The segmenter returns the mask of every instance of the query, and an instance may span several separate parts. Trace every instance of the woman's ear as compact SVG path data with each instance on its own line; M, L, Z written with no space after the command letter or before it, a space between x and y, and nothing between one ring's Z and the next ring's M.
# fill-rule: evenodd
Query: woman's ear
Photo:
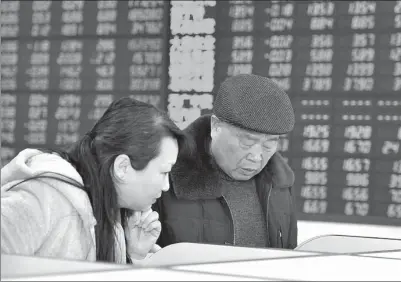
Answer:
M113 167L113 173L115 177L118 181L124 181L126 178L130 168L131 168L131 164L130 159L127 155L123 154L122 154L118 156L117 157L114 162Z

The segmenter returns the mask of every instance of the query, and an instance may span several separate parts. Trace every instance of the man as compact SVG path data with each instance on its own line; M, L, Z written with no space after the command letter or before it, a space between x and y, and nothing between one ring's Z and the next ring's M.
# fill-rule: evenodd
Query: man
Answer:
M213 108L213 115L201 116L184 130L194 138L197 150L191 155L180 155L170 175L170 190L162 196L154 207L159 213L162 229L158 242L161 247L180 242L191 242L258 247L285 248L291 249L297 246L297 224L292 187L294 180L294 174L277 149L280 136L293 130L294 124L294 113L289 97L278 85L268 78L255 75L238 75L225 80L218 91Z

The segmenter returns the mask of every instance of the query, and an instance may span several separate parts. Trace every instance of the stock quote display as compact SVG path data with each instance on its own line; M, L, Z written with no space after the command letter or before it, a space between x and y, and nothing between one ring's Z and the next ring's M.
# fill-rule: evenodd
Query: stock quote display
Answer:
M293 132L281 138L280 150L295 172L294 192L297 200L299 219L362 223L400 225L401 207L401 1L150 1L1 1L2 65L1 79L2 97L2 164L26 147L66 146L78 139L101 115L113 99L123 96L131 96L165 109L180 128L184 128L199 116L212 111L215 90L226 77L243 73L252 73L272 78L290 95L296 115L296 124Z
M29 146L42 147L64 146L74 142L98 120L110 103L118 97L130 96L163 108L162 94L166 86L165 64L168 45L166 38L168 31L168 3L158 1L1 1L1 55L2 143L2 158L5 162L23 148Z

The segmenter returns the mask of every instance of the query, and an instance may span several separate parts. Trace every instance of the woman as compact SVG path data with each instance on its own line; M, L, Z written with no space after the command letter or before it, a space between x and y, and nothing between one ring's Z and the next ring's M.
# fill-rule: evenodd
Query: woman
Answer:
M178 152L187 142L184 134L168 117L165 113L148 104L128 98L123 98L112 103L100 119L89 132L68 151L55 153L28 149L23 151L1 170L1 249L3 253L104 261L124 263L142 259L157 249L156 241L161 232L161 226L156 212L152 212L151 207L162 192L169 189L168 175L177 158Z

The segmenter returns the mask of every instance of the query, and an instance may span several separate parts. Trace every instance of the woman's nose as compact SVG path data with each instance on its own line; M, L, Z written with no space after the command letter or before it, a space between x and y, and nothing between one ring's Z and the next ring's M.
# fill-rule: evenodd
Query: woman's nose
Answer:
M162 190L164 192L168 191L170 186L169 183L169 178L168 173L165 178L165 180Z

